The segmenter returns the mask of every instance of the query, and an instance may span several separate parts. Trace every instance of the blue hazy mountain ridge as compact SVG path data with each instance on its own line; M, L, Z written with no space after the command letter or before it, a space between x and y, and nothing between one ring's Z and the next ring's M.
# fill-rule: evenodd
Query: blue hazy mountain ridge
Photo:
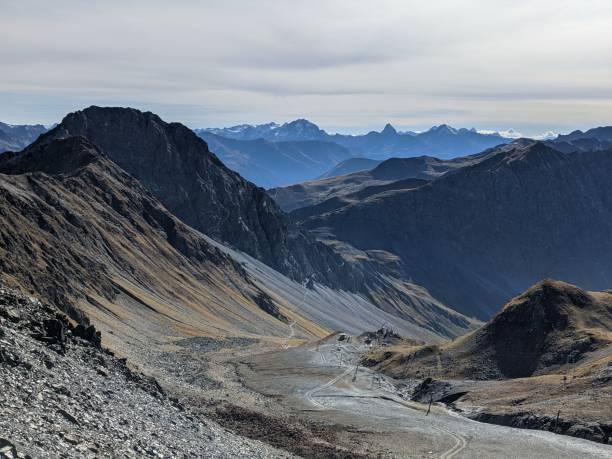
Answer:
M409 157L427 155L445 159L472 154L511 141L498 134L482 134L473 129L456 129L444 124L421 133L399 132L388 123L380 132L374 131L361 135L329 134L308 120L300 119L281 125L274 123L255 125L244 124L226 128L195 129L196 133L210 144L212 150L230 167L248 179L264 187L279 187L327 175L341 161L353 157L380 161L393 157ZM361 168L345 172L354 172Z
M268 194L273 197L282 209L289 212L306 207L311 208L300 212L300 214L309 214L316 210L313 206L333 198L343 198L336 205L350 195L369 187L385 186L386 189L405 186L401 181L412 178L430 180L438 178L446 174L477 163L497 153L496 147L474 154L450 159L443 159L430 156L416 156L405 158L392 158L382 161L359 158L351 158L341 163L317 179L310 180L284 187L275 187L268 190ZM578 130L566 135L561 135L555 139L543 141L542 143L560 152L567 153L607 150L612 148L612 127L597 127L584 132ZM505 145L529 145L532 140L522 138ZM397 185L392 185L393 181L398 181ZM323 208L330 208L328 203Z

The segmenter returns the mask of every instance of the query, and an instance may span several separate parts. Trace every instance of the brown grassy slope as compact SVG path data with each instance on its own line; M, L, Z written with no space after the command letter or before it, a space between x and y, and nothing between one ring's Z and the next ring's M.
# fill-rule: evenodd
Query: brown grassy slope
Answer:
M240 265L211 245L200 235L174 217L134 179L106 158L98 149L83 138L68 138L27 150L23 153L3 156L0 165L0 278L8 284L39 295L78 319L83 313L93 319L107 341L137 340L150 338L161 341L187 335L237 335L252 334L284 336L288 334L288 323L295 319L309 328L310 332L299 331L307 336L320 335L326 332L280 307L278 318L260 309L255 300L262 293L251 281Z
M578 371L587 374L611 361L607 351L612 340L612 292L587 292L567 283L550 280L544 280L510 301L492 320L480 328L447 344L440 346L405 347L391 350L381 349L374 351L364 358L368 364L396 377L418 377L425 374L440 378L496 379L524 377L562 372L567 366L578 367Z

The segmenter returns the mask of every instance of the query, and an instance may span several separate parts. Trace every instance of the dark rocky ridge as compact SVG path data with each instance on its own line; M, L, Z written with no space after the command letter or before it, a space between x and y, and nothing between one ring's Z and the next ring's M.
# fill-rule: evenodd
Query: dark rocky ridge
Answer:
M489 152L480 162L448 174L424 186L395 193L382 193L302 220L301 225L308 229L326 228L333 236L362 250L382 249L398 255L401 259L405 275L429 289L433 295L463 313L485 319L491 316L497 306L542 278L552 277L579 284L590 290L601 290L609 287L612 280L612 240L609 236L612 230L612 189L608 186L612 172L612 151L605 151L564 154L538 142L522 141Z
M113 161L139 181L176 216L193 228L242 250L292 278L302 280L315 276L317 280L330 286L356 290L362 284L364 275L362 271L344 263L341 258L325 245L316 242L306 233L291 228L285 215L267 195L264 190L255 186L224 166L220 160L208 150L206 143L182 124L164 122L157 115L127 108L109 108L92 107L67 115L59 125L37 141L38 146L54 139L75 136L83 136L96 145ZM323 278L319 273L328 273Z

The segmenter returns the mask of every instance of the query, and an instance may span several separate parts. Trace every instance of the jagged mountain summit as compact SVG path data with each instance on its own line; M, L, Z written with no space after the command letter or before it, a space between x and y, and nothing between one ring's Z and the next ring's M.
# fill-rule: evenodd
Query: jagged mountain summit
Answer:
M329 134L310 121L302 119L282 124L272 123L257 125L241 125L225 128L195 129L199 136L208 133L235 140L246 140L263 139L274 142L281 141L332 141L347 148L354 154L376 159L384 159L394 155L431 154L439 157L456 156L474 153L499 144L511 141L495 132L480 133L474 129L457 129L445 124L439 125L422 132L399 132L390 123L386 124L380 132L374 131L361 135Z
M24 148L35 140L40 135L47 131L46 127L40 124L34 125L11 125L0 122L0 153L7 151L15 151Z
M37 144L71 136L83 136L96 145L111 159L146 186L170 211L187 224L207 235L230 244L293 278L304 279L318 272L330 272L325 281L338 286L341 282L352 282L344 272L334 279L334 274L343 261L334 258L334 254L324 246L310 241L307 235L297 232L290 234L289 223L282 212L263 190L248 182L226 167L191 130L178 123L166 123L156 115L132 109L92 107L67 115L58 126L41 138Z
M213 128L195 129L196 133L211 133L223 137L238 140L248 140L263 139L271 141L296 141L319 140L325 140L329 135L315 124L305 119L298 119L293 121L285 123L281 125L273 122L259 125L250 125L246 124L225 128Z

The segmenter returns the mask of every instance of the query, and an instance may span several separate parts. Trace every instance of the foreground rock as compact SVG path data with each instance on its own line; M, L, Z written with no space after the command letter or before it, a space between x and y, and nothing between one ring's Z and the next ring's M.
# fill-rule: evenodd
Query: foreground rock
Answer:
M226 431L214 423L189 413L180 405L165 395L157 383L130 370L125 361L99 347L99 336L91 329L73 327L65 318L36 300L4 288L0 288L0 420L0 457L169 457L217 457L221 458L250 457L290 457L263 444L238 437Z

